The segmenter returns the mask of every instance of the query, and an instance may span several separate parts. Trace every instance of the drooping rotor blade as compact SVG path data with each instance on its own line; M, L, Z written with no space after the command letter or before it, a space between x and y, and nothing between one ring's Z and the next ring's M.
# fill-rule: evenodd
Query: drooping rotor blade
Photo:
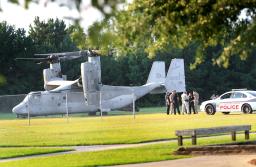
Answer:
M88 54L88 50L85 50L81 51L69 52L57 53L53 53L39 54L35 54L35 56L46 56L44 57L51 56L56 56L60 57L67 56L74 56L78 57L87 56Z
M93 57L96 56L100 56L101 54L99 50L95 50L87 49L89 50L85 50L70 52L54 53L39 54L35 54L35 56L44 57L53 56L62 57L66 56L67 57L74 57L72 58L79 57L85 57L89 56Z
M49 59L45 58L15 58L15 60L29 60L42 61L47 61Z
M41 63L46 63L44 62L49 63L55 63L59 61L59 57L55 56L47 56L49 57L39 58L15 58L15 60L24 60L35 61Z
M62 61L77 59L83 57L85 58L90 57L94 57L99 56L101 55L99 50L94 50L88 49L90 50L86 50L71 52L54 53L38 54L34 54L34 56L43 57L41 58L17 58L18 61L18 59L23 60L33 60L41 62L39 63L47 62L51 64L52 63L54 63Z
M58 58L62 61L69 60L77 59L85 56L63 56Z

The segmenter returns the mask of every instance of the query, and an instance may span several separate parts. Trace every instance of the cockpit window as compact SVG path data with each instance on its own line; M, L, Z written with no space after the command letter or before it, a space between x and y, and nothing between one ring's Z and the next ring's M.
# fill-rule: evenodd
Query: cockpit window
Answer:
M33 95L34 100L35 99L39 99L41 95Z

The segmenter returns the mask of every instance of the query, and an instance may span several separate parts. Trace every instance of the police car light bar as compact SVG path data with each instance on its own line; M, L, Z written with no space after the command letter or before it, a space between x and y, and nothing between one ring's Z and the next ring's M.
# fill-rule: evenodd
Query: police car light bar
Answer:
M242 91L247 90L247 88L244 88L240 89L232 89L232 91Z

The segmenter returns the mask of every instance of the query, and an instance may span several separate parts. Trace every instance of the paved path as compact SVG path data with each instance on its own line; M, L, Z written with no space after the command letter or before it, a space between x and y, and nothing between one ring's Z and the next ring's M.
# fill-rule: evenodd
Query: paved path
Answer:
M123 165L119 165L114 167L255 167L255 166L248 163L251 159L256 159L256 155L218 155L216 156L204 156L192 158L182 159L176 160L172 160L157 162L139 164Z
M256 155L250 155L228 155L204 156L184 159L174 160L172 160L157 162L138 164L122 165L116 166L119 167L189 167L243 167L256 167L256 166L250 164L247 162L253 159L256 159ZM38 157L45 157L59 155L70 154L82 152L87 152L98 151L114 149L124 148L137 147L153 144L165 143L170 141L177 142L176 140L165 140L167 141L162 141L150 142L134 144L126 144L104 145L82 146L71 146L63 147L61 148L75 149L72 151L68 151L56 153L43 154L39 155L34 155L22 157L13 158L5 159L0 160L0 162L5 162L17 160L21 160L33 158Z
M87 152L98 151L116 149L123 148L138 147L146 145L163 143L170 142L170 140L165 140L167 141L159 141L142 143L134 144L123 144L105 145L101 145L83 146L69 146L65 147L59 146L62 148L73 149L73 151L67 151L55 153L42 154L36 155L32 155L21 157L12 158L4 159L0 160L0 162L5 162L17 160L21 160L33 158L38 157L45 157L58 155L69 154L77 153L82 152ZM42 147L45 148L51 148L49 147Z

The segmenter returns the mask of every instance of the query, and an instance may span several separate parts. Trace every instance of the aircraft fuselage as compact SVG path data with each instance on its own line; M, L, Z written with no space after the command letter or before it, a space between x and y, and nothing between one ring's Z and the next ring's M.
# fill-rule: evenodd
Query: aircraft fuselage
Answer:
M83 95L83 92L63 92L55 93L44 91L40 91L42 92L33 92L29 93L23 101L14 108L13 107L13 112L17 114L18 115L28 115L28 113L32 116L48 115L72 113L85 113L99 110L97 106L89 105L87 105Z
M108 111L118 109L126 106L133 103L133 101L138 99L151 91L157 87L159 87L159 84L147 84L145 85L136 87L110 86L104 85L101 92L99 102L94 105L88 105L86 100L82 91L76 92L69 92L71 91L63 92L56 92L46 91L32 92L28 94L22 102L13 108L13 112L19 115L41 116L46 115L66 114L95 112L98 111ZM100 93L99 91L94 93Z

